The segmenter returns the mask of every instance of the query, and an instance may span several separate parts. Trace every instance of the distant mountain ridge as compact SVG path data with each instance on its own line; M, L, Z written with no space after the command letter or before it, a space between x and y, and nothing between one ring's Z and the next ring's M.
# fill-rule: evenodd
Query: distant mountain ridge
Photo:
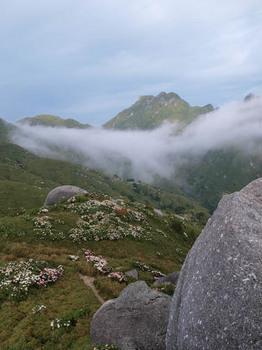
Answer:
M108 128L125 129L152 129L158 127L164 121L177 121L186 125L192 122L198 115L210 112L214 110L213 106L209 104L203 107L196 106L192 107L178 95L173 92L169 93L162 92L156 96L149 95L145 96L140 96L138 100L130 107L121 112L111 120L104 124L104 127Z
M177 94L172 92L168 93L162 92L155 96L151 95L141 96L139 98L133 105L117 114L116 116L103 125L105 128L126 129L140 129L144 130L157 128L159 126L165 121L176 121L181 123L181 125L185 126L192 122L197 116L213 111L214 109L212 105L208 104L202 107L196 106L191 106ZM27 124L31 126L42 126L61 127L81 129L85 129L91 126L90 124L83 124L73 119L64 119L56 115L43 114L32 117L29 117L19 120L17 124Z
M43 114L45 115L38 115L34 117L29 117L18 121L19 124L27 124L33 126L42 125L42 126L63 127L69 128L84 129L90 127L90 125L88 124L82 124L79 122L73 119L64 119L58 116L52 115L47 115Z

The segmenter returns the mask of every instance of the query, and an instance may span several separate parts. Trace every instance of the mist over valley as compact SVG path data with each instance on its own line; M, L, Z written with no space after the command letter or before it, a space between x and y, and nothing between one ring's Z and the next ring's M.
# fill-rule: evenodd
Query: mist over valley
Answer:
M193 169L204 173L210 171L210 175L218 177L221 183L225 182L225 189L220 189L219 197L223 192L230 191L226 181L231 181L236 187L244 184L241 178L241 172L245 170L240 164L247 166L250 172L250 180L257 177L261 170L262 99L259 95L240 102L233 102L201 115L196 116L189 122L182 117L174 119L168 118L159 126L154 126L154 122L149 130L140 130L136 128L121 130L116 128L90 127L83 129L37 125L29 125L29 121L18 122L11 136L12 141L39 156L69 160L80 163L88 167L102 170L110 174L156 184L160 178L179 185L196 199L196 193L192 192L193 180ZM239 159L240 163L236 165L235 171L240 173L235 175L236 179L230 179L230 172ZM219 173L213 174L214 162L220 163ZM232 159L231 165L227 164L230 160L221 160L221 156Z

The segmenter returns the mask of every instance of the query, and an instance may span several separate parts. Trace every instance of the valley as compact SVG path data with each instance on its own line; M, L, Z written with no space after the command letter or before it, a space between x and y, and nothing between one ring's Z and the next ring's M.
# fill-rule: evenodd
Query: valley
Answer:
M106 301L117 297L125 287L137 279L127 273L135 270L139 281L144 281L152 288L172 296L175 287L171 285L154 286L154 282L161 277L180 270L187 255L223 195L239 190L248 183L262 175L262 165L260 152L249 152L241 147L226 144L198 154L190 153L177 163L177 154L171 153L168 158L168 166L175 169L170 177L153 173L148 184L137 176L131 158L120 156L118 161L125 175L116 166L115 173L94 166L89 153L78 153L77 149L61 144L48 144L46 139L39 140L51 153L32 147L22 147L19 137L22 124L45 132L86 132L93 129L90 125L80 123L72 119L64 120L58 116L41 115L36 117L27 118L14 125L0 119L0 272L1 276L0 293L1 322L0 333L0 346L2 350L39 349L114 349L114 347L95 347L90 338L90 326L93 315L99 309L102 299ZM175 93L162 93L157 96L143 96L133 106L119 114L105 125L104 129L111 133L140 131L153 132L164 121L176 120L179 124L176 135L171 134L170 139L183 134L191 123L198 123L198 114L207 114L215 109L211 106L191 107ZM87 191L85 195L77 195L50 206L43 205L50 190L63 185L77 186ZM115 165L109 156L108 162Z

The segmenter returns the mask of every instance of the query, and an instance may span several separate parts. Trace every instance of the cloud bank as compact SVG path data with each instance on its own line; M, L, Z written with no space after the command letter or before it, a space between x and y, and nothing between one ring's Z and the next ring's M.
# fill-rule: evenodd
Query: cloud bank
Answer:
M74 154L83 165L101 169L110 173L128 177L133 177L148 182L152 181L154 175L170 178L174 175L177 168L189 161L196 159L210 150L233 146L242 148L245 152L252 152L257 151L262 137L262 97L256 97L246 102L232 102L210 113L200 116L188 126L181 131L181 125L165 123L159 128L148 131L130 130L126 131L112 130L101 128L92 128L84 130L22 125L18 125L18 131L13 136L13 141L37 155L49 157L61 157L67 152Z

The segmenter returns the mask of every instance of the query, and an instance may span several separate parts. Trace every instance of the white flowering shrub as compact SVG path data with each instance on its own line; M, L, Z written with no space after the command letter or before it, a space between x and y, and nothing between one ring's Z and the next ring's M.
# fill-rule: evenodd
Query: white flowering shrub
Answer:
M85 256L87 261L92 263L95 268L101 273L107 275L107 277L120 283L124 282L125 283L129 282L127 276L123 274L124 273L118 271L116 272L112 271L112 269L108 263L107 259L101 256L95 256L90 250L86 250L88 251L85 251Z
M37 305L33 307L32 310L33 314L40 313L45 309L46 309L46 306L44 305Z
M70 255L68 256L71 261L75 261L74 262L79 260L79 256L74 255Z
M36 235L41 239L45 239L47 238L53 240L60 240L65 239L65 236L63 232L54 229L52 223L51 224L52 217L48 216L44 215L46 216L41 216L35 217L33 218L34 230L33 230Z
M90 316L91 312L90 308L86 307L78 310L72 311L65 314L62 317L52 320L50 324L51 330L57 330L55 329L65 328L70 331L71 327L72 327L76 326L78 319L79 319L86 316Z
M101 256L95 256L90 250L86 250L85 253L86 260L87 262L91 262L96 269L100 272L104 274L107 274L111 272L112 270L112 269L109 265L107 259Z
M166 275L162 273L163 272L157 270L153 270L147 265L138 261L136 261L134 265L134 266L142 271L149 272L150 272L155 280L159 279L161 277L167 276Z
M56 282L58 278L63 275L63 268L61 265L56 268L52 268L46 267L45 262L34 261L33 259L30 259L26 261L16 262L11 262L4 265L0 268L0 298L6 298L10 300L16 300L18 301L24 299L28 294L30 287L34 286L38 286L47 287L48 284Z
M78 223L76 228L72 228L69 232L69 238L75 242L109 240L118 240L127 237L132 237L137 239L146 238L150 231L150 227L146 220L146 215L130 209L127 209L122 205L117 204L107 200L100 201L92 199L82 203L71 203L66 207L72 210L71 212L81 215L81 221ZM144 226L137 225L137 223L140 223Z

